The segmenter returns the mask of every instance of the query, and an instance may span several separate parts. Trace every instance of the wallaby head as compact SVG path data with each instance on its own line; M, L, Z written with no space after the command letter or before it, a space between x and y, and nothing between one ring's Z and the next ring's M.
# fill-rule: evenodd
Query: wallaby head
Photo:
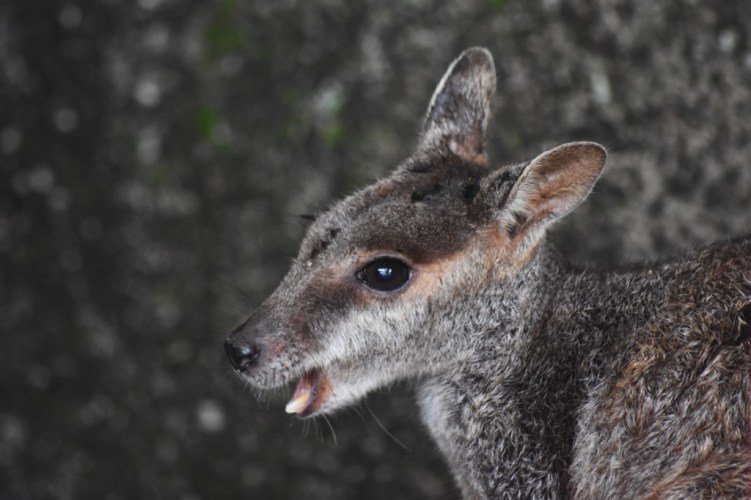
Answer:
M471 355L472 337L490 330L485 318L488 307L514 307L514 300L521 300L519 280L535 254L548 226L580 203L590 191L605 163L606 153L600 145L582 142L562 145L521 164L494 169L487 158L485 144L496 84L495 65L487 49L473 48L464 52L452 63L432 96L416 152L388 177L344 199L319 216L310 227L289 272L277 289L228 339L225 346L233 366L249 384L259 388L272 388L300 379L286 411L304 416L329 412L363 397L368 391L398 379L435 374ZM497 295L509 290L506 299L489 302L479 298L491 291Z

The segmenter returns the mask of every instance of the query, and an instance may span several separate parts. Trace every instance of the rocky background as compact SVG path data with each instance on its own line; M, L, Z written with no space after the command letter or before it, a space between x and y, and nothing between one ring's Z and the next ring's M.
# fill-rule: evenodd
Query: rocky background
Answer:
M232 375L220 346L226 333L252 310L282 277L305 228L299 218L384 174L411 151L432 89L450 61L467 46L486 45L496 57L500 90L491 148L499 164L531 157L545 148L574 139L596 140L610 146L609 168L590 199L552 235L573 259L603 263L662 257L683 248L751 231L751 3L742 1L524 0L409 1L199 0L10 0L0 4L0 498L443 498L456 496L447 471L422 427L408 386L373 395L356 410L306 425L283 413L284 397L250 395Z

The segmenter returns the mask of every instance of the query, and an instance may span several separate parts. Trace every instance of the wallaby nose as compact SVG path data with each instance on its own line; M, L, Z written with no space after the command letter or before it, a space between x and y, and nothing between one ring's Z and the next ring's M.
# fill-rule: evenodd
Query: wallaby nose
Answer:
M225 350L233 368L241 372L244 372L254 365L261 352L260 347L254 343L248 344L243 344L238 346L227 340L224 345Z

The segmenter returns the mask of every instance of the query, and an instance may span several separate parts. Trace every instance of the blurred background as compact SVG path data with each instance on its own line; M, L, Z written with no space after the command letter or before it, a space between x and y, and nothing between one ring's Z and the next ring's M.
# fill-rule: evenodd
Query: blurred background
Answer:
M0 4L0 498L455 498L451 479L421 423L409 386L373 395L357 410L306 425L283 413L284 397L255 398L233 375L221 349L225 334L253 310L282 277L305 229L299 215L315 213L332 201L385 174L411 151L432 90L450 61L464 48L483 44L494 54L499 74L499 95L490 148L497 164L526 159L551 146L577 138L602 142L610 148L609 168L590 199L551 235L572 259L605 264L663 257L687 247L751 232L751 3L743 1L536 0L403 1L199 0L10 0Z

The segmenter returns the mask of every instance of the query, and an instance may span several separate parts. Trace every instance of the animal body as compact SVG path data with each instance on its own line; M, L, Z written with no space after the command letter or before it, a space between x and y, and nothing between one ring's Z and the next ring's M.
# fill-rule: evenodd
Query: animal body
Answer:
M547 228L585 199L603 170L607 152L599 145L585 142L565 144L520 164L494 168L486 155L485 141L496 84L493 60L487 50L476 48L465 51L449 68L431 99L417 151L389 176L335 204L313 222L289 273L276 290L227 340L225 347L234 368L252 387L271 388L299 380L286 411L305 417L330 413L397 379L415 379L422 416L466 498L741 498L751 490L751 238L719 243L667 261L606 271L568 266L544 240Z

